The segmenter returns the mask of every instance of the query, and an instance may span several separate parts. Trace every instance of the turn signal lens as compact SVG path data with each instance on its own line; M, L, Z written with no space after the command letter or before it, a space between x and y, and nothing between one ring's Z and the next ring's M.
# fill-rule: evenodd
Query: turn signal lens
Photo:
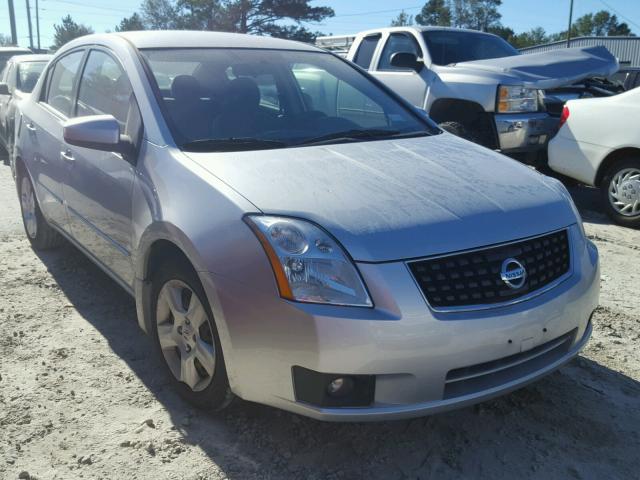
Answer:
M500 113L510 113L533 112L538 111L538 90L534 89L526 88L522 86L500 86L498 90L498 94L497 111Z

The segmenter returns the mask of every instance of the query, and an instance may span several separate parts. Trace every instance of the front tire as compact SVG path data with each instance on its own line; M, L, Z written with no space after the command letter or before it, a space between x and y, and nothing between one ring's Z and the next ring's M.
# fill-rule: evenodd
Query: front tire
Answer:
M600 187L605 210L609 217L615 222L621 225L636 228L640 228L640 159L636 158L625 158L616 162L608 169L603 178Z
M454 121L447 121L438 124L440 128L441 128L449 133L477 144L484 145L483 139L481 137L479 133L469 128L464 124L460 122Z
M196 273L191 266L183 262L169 262L160 267L152 281L151 333L158 356L165 367L173 386L182 397L192 404L200 408L216 411L227 407L234 397L230 389L220 342L213 315L202 286Z
M45 250L55 248L61 245L62 238L48 223L44 217L38 203L31 180L24 170L20 169L17 176L17 185L24 228L28 239L35 250Z

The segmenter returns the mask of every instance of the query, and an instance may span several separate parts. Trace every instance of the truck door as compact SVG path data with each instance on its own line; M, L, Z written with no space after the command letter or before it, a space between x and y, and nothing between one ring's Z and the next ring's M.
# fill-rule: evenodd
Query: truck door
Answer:
M413 53L418 58L425 58L424 54L415 37L410 32L392 32L386 39L384 47L379 57L377 66L371 73L393 90L417 107L424 108L427 90L429 70L425 68L420 72L411 69L395 67L391 65L391 58L393 54L402 52L409 53Z

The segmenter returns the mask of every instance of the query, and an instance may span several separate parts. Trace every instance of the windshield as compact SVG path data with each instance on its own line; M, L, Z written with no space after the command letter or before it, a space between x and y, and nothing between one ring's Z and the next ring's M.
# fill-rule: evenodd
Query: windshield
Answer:
M433 134L438 130L407 107L401 104L352 66L326 53L257 49L206 49L153 49L142 50L155 79L164 107L165 115L178 145L184 150L217 151L280 148L318 143L336 143L348 141L362 141L399 136Z
M47 61L39 61L37 62L26 62L18 64L18 74L16 87L21 91L27 93L31 93L41 74L47 64Z
M455 63L496 58L519 55L518 51L503 39L497 36L467 31L435 30L422 32L433 63L437 65L449 65Z

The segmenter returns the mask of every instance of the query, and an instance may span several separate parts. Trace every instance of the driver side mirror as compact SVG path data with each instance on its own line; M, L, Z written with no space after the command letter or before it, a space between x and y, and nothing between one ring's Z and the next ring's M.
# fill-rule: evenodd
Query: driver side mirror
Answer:
M102 151L114 152L126 155L133 153L135 149L132 141L128 136L120 134L120 126L117 120L111 115L94 115L74 118L66 121L63 126L63 137L65 142L71 145Z
M4 83L0 83L0 95L10 95L8 84Z
M392 55L390 61L392 66L398 68L406 69L410 69L419 72L424 66L423 61L417 57L414 53L406 52L397 52Z

